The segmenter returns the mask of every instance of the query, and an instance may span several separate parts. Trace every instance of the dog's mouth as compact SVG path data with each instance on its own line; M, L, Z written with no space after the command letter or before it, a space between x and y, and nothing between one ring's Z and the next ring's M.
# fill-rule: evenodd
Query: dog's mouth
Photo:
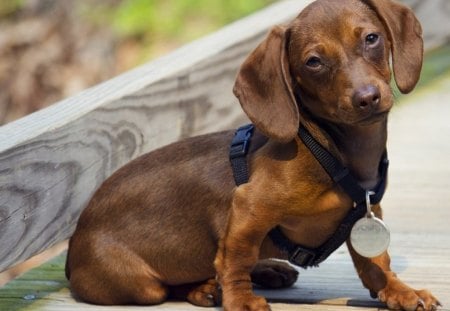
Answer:
M350 111L342 110L336 115L337 119L341 122L345 124L352 125L368 125L380 122L386 119L390 111L390 107L381 110L379 109L372 111L368 111L364 113L359 113L354 111Z
M380 111L376 111L372 113L368 116L366 116L359 120L357 123L366 124L370 124L378 122L385 120L390 110L391 109L387 109Z

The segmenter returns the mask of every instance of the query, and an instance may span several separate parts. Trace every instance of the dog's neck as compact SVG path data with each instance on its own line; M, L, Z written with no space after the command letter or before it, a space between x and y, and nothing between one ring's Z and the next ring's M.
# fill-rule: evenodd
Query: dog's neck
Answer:
M316 140L326 148L349 169L352 174L358 181L362 187L368 189L374 187L378 181L379 165L386 148L387 134L387 119L371 124L350 126L352 125L331 124L328 122L321 122L312 118L305 118L302 123L310 132Z

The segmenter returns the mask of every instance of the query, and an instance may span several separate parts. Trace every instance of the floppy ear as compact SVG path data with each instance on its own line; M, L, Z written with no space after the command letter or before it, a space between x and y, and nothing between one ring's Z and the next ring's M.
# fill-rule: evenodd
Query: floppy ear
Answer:
M391 44L392 53L393 69L396 83L399 89L403 93L409 93L415 86L419 80L423 57L423 50L422 29L419 22L410 8L402 4L389 0L362 0L367 4L376 12L388 33Z
M290 142L297 134L299 123L299 114L292 90L287 57L286 53L289 31L282 27L277 26L272 29L264 41L250 54L241 67L236 80L233 91L245 112L250 119L261 132L267 136L281 142Z

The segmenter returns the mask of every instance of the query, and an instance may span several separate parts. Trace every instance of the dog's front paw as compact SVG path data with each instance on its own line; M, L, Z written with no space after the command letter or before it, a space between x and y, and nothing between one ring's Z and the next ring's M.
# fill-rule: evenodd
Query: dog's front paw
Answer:
M415 290L397 280L398 281L391 282L383 289L378 292L378 297L382 302L386 303L389 309L395 310L418 311L436 311L440 305L441 306L440 302L427 290Z
M251 274L251 278L252 282L260 286L267 288L282 288L289 287L295 283L298 277L298 271L286 262L272 260L268 259L269 260L260 260L255 267Z
M265 298L260 296L256 296L250 293L246 294L241 294L234 297L229 301L224 300L223 307L225 311L270 311L271 309Z

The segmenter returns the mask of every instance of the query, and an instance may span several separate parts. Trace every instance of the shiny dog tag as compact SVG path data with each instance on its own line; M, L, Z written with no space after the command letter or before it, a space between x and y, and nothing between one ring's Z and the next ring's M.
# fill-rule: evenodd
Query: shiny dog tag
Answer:
M366 216L355 223L352 229L350 236L351 243L356 252L362 256L370 258L380 255L388 248L390 241L390 232L382 220L374 216L373 212L371 211L370 198L370 192L366 192L366 198L367 212Z

